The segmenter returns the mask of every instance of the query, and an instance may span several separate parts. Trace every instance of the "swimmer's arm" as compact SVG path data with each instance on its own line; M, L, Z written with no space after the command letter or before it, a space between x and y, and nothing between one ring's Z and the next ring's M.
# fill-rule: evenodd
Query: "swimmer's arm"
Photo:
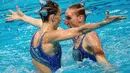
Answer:
M107 60L106 59L106 58L102 50L101 52L97 53L96 54L96 58L97 62L104 64L108 69L110 66Z
M94 54L96 58L97 62L103 64L106 68L110 68L110 65L107 60L103 51L102 52L101 44L97 42L98 45L93 46L93 48L92 48L94 52Z
M87 24L92 27L88 28L91 30L95 30L96 29L104 26L113 22L125 19L127 18L123 16L110 16L109 11L106 11L106 17L104 21L98 23L92 24Z
M115 69L109 64L104 56L105 55L98 54L97 53L96 58L98 62L98 63L103 64L103 67L104 65L105 69L109 69L106 71L109 73L116 73Z
M123 16L110 16L108 11L107 10L107 15L106 19L102 22L94 24L95 25L90 24L86 25L83 25L79 27L71 28L67 30L65 30L55 31L50 34L51 33L48 34L49 42L58 41L63 40L70 39L77 36L88 33L94 30L107 24L114 21L125 19L125 17Z
M49 42L58 41L63 40L70 39L77 36L84 34L85 34L92 31L91 29L96 28L90 25L81 25L83 26L67 29L69 30L57 30L50 33L46 33L49 34L47 36L49 40Z
M71 28L67 30L54 31L54 32L48 34L48 38L49 42L57 41L69 39L73 38L80 35L88 33L104 25L106 25L104 24L108 22L103 21L105 22L98 23L94 25L90 24L86 25L83 25L79 27Z
M109 66L109 64L106 58L104 52L103 53L102 46L101 46L101 42L97 34L95 32L92 32L92 34L85 36L85 39L84 40L85 42L83 44L86 44L84 47L84 49L87 49L84 51L89 50L89 53L92 54L96 57L97 62L101 63L102 64L105 65L105 67L108 67ZM87 42L88 44L86 44ZM88 41L89 41L89 44ZM93 39L93 38L95 38ZM92 37L93 37L93 38Z
M60 31L56 31L47 36L51 36L53 37L49 39L52 39L49 41L58 41L63 40L70 39L77 36L84 34L86 34L98 28L110 23L111 22L115 20L122 20L118 18L121 18L118 16L115 17L111 16L110 18L110 15L107 19L102 22L94 24L91 24L83 25L79 27L71 28L67 30Z
M106 70L107 68L107 72L110 73L117 73L115 69L107 62L104 56L105 55L96 55L96 58L99 63L103 64L105 68ZM106 65L104 65L104 64L105 64ZM106 73L106 72L105 71L105 73Z
M25 16L21 17L21 20L26 22L30 24L38 27L41 28L43 23L42 20L43 19L37 19L24 15Z
M10 15L6 15L9 17L5 19L7 19L7 21L20 20L24 21L35 26L40 27L41 27L42 23L43 23L41 19L36 19L28 16L24 14L23 15L23 11L22 13L19 8L17 7L19 6L16 6L17 12L15 12L11 10L8 10L12 13Z

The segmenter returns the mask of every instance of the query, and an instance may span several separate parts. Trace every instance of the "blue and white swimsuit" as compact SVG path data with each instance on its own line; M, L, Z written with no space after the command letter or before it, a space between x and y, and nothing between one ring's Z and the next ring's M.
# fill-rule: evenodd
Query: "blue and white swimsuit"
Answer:
M82 61L84 58L88 58L94 61L97 61L95 56L88 53L84 50L82 46L83 40L85 36L85 34L82 39L78 48L73 48L73 53L72 53L74 60L78 61Z
M33 46L34 36L32 38L30 49L30 51L32 58L39 62L40 63L45 65L50 68L52 72L54 72L61 67L61 53L62 55L61 46L59 44L57 45L58 51L54 54L56 55L51 56L47 55L44 51L43 49L42 51L42 39L45 33L41 36L39 43L39 44L36 48Z

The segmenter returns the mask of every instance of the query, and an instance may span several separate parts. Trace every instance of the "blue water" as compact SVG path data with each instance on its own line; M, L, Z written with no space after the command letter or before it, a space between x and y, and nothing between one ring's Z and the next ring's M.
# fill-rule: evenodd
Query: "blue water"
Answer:
M16 11L15 6L18 5L23 12L27 15L32 17L39 18L38 14L33 13L40 7L38 0L1 0L0 3L0 53L0 73L36 73L37 71L33 65L31 61L30 51L30 42L31 38L35 31L37 31L39 28L33 26L21 21L10 22L6 22L5 18L6 18L5 14L9 14L8 10L11 9L15 11ZM115 70L115 72L122 73L129 73L130 69L130 55L129 57L130 51L130 4L130 0L87 0L85 7L93 12L90 16L89 14L87 18L87 23L94 23L102 21L105 17L105 10L109 10L111 15L124 15L128 18L125 20L119 21L115 23L111 23L110 25L104 27L97 30L95 30L99 36L101 40L103 46L102 46L105 53L107 59L112 66L113 70ZM73 61L71 54L73 45L72 40L68 40L60 42L63 53L62 56L62 67L55 73L111 73L109 69L106 69L102 66L89 60L90 59L86 59L81 63L77 63ZM80 0L55 0L61 7L63 11L62 18L65 18L64 15L66 8L71 5L80 2ZM69 29L68 28L62 21L60 24L61 27L65 29Z

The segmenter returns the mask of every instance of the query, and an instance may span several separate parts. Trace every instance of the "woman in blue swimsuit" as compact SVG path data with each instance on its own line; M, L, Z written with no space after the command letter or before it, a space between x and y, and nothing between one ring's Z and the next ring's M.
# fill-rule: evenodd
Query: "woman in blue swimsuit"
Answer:
M35 66L39 71L41 73L50 73L54 72L59 68L61 67L61 53L62 55L60 44L59 46L59 41L69 39L80 35L85 34L91 31L108 23L108 20L104 21L99 24L91 25L84 25L79 27L73 28L66 30L57 30L59 22L61 21L60 14L61 16L61 10L57 3L51 1L47 1L41 8L38 12L41 17L42 20L34 19L25 15L17 8L18 12L16 13L11 10L9 11L13 14L6 16L9 16L10 17L6 19L9 21L16 20L23 20L36 26L40 27L40 30L36 32L32 38L31 42L30 51L32 57L32 61Z

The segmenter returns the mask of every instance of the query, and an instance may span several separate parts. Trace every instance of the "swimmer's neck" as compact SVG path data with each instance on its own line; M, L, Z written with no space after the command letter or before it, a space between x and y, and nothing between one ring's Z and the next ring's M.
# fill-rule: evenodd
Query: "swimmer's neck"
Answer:
M58 27L53 26L53 24L47 23L43 23L42 28L41 26L41 30L44 32L49 31L57 30Z

